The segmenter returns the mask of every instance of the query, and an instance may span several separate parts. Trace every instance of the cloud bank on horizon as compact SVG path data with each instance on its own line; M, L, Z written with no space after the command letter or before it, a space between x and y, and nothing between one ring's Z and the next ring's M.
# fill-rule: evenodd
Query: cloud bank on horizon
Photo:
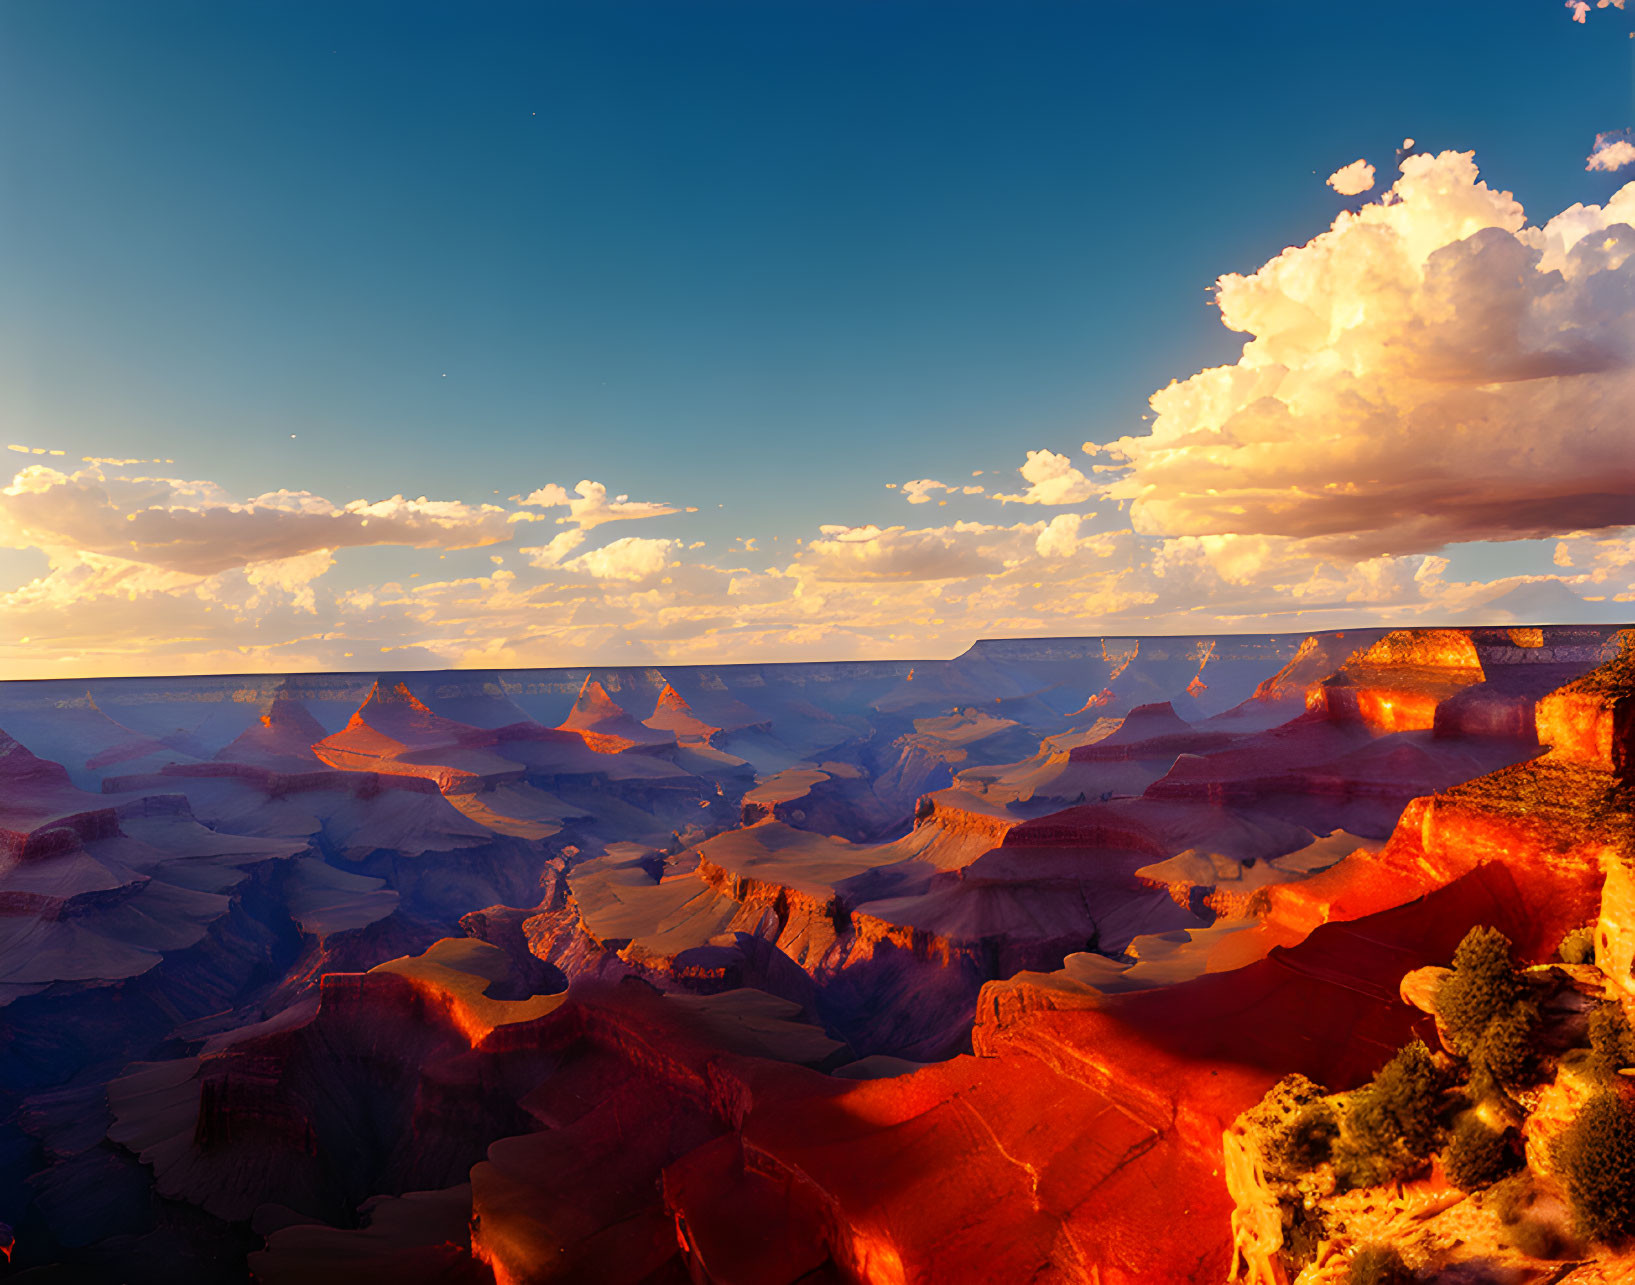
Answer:
M1153 394L1149 432L1084 443L1087 463L1048 446L1024 451L1016 490L914 478L885 503L963 507L951 520L825 525L784 553L756 552L757 536L743 536L735 552L704 549L686 533L692 505L612 496L603 482L545 483L502 504L396 497L335 502L304 490L237 498L214 483L156 475L150 461L83 460L75 470L37 448L0 494L0 545L43 553L48 570L0 597L8 629L0 659L14 677L349 668L714 662L953 654L978 636L1326 628L1358 623L1482 619L1516 601L1544 611L1635 615L1635 452L1629 450L1628 409L1635 404L1635 182L1599 206L1577 204L1535 225L1511 195L1483 183L1471 152L1408 155L1392 187L1251 273L1221 276L1215 293L1223 323L1247 336L1237 362L1199 371ZM1449 579L1448 545L1541 538L1555 540L1553 573ZM353 590L325 583L338 560L367 545L419 549L427 560L414 578ZM454 550L493 549L487 572L440 578L438 561ZM1373 168L1359 160L1328 180L1346 196L1373 189ZM649 533L603 540L599 527L633 520ZM1017 504L1038 518L1011 522Z

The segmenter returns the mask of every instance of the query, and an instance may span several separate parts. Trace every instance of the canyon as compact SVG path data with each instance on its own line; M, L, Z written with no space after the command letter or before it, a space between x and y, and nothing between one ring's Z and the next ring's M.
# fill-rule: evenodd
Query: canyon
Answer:
M611 1285L1225 1281L1243 1262L1222 1138L1284 1076L1353 1089L1435 1021L1398 989L1405 974L1446 963L1471 927L1501 928L1524 963L1544 963L1569 931L1595 924L1602 967L1635 997L1635 629L1546 625L1195 637L990 640L945 661L0 682L0 1274L38 1282L607 1282Z

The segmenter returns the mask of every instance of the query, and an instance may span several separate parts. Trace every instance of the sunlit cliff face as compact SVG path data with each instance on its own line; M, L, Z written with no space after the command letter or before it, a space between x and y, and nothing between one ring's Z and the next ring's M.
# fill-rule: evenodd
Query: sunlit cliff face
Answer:
M820 659L955 652L980 635L1170 632L1552 617L1614 619L1634 596L1635 452L1629 451L1628 408L1635 403L1635 183L1600 206L1576 205L1536 225L1512 196L1481 181L1471 152L1408 155L1394 184L1371 201L1361 194L1373 167L1344 166L1330 185L1364 203L1252 273L1222 276L1216 293L1223 324L1248 336L1236 363L1197 372L1153 394L1151 431L1085 443L1090 458L1029 448L1013 479L904 481L874 522L744 537L727 549L690 537L686 499L633 499L587 478L572 489L548 482L497 503L419 497L334 501L304 489L238 497L212 482L171 477L170 461L76 460L17 443L19 471L0 492L0 544L43 554L48 569L0 592L0 662L11 676L548 664ZM1442 552L1454 543L1557 538L1553 573L1457 579ZM397 546L418 570L366 588L339 587L331 571L363 546ZM1523 610L1485 604L1516 591L1546 605Z

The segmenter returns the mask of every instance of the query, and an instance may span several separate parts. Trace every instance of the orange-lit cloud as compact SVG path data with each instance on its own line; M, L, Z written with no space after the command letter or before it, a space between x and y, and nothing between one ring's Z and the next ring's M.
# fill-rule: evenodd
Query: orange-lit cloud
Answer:
M1217 298L1224 324L1250 336L1237 363L1199 372L1154 394L1151 434L1085 447L1123 464L1107 494L1127 503L1136 530L1157 535L1258 535L1296 537L1353 558L1434 550L1447 542L1525 537L1635 522L1635 452L1629 449L1628 416L1635 392L1635 185L1626 186L1603 207L1576 205L1541 226L1530 226L1516 199L1481 182L1471 153L1409 156L1391 190L1304 245L1287 249L1253 274L1221 277Z
M902 484L901 489L909 504L924 504L932 501L934 491L946 491L952 489L944 483L930 479L916 479Z
M190 575L210 575L230 568L348 547L392 544L420 548L464 548L499 542L512 537L503 510L495 506L402 497L337 505L309 492L278 491L239 501L213 483L109 474L94 466L68 475L41 464L22 469L0 493L0 545L82 551Z
M980 485L953 485L930 479L921 478L902 483L900 488L909 504L923 504L932 502L936 497L934 493L938 491L969 496L984 495L987 489ZM888 484L888 489L897 489L896 484Z
M1022 476L1030 485L1025 492L1017 494L995 494L993 498L1004 503L1055 505L1070 505L1085 502L1097 493L1097 487L1064 455L1047 450L1028 450L1026 454L1026 462L1019 470Z
M517 502L527 506L548 508L565 506L569 508L568 516L556 518L558 524L574 523L586 531L608 522L666 516L680 512L680 508L665 502L633 501L626 495L618 495L610 502L605 484L586 479L579 482L575 488L577 495L570 495L566 489L556 484L549 484L525 496L511 497Z
M677 540L664 538L623 537L562 564L566 569L584 572L599 580L638 582L652 579L663 571L671 553L680 544Z
M47 569L0 593L0 668L9 676L720 661L952 655L980 636L1298 629L1592 614L1608 620L1635 609L1635 453L1629 450L1629 408L1635 404L1635 183L1601 206L1576 206L1533 226L1511 196L1483 185L1468 153L1409 156L1394 187L1252 273L1219 281L1221 319L1248 338L1236 363L1195 373L1154 394L1151 432L1097 447L1093 468L1051 449L1027 450L1018 491L991 496L1035 521L916 521L947 497L983 491L924 477L894 486L913 507L814 530L683 543L675 529L598 544L597 528L611 522L677 516L679 505L614 496L591 480L512 497L515 507L432 499L334 502L304 490L240 498L212 482L132 474L109 462L61 472L26 446L0 496L0 544L41 551ZM1461 579L1443 544L1526 535L1551 537L1555 562L1542 573ZM411 575L364 589L339 587L332 570L371 544L404 546ZM448 575L439 551L511 543L480 575Z
M1566 538L1553 575L1466 582L1447 579L1447 560L1421 555L1354 558L1313 555L1307 542L1287 536L1144 536L1128 529L1105 530L1092 515L1064 511L1045 521L1018 524L958 523L927 527L830 527L794 554L770 559L740 551L713 560L660 539L620 541L558 561L516 559L468 577L438 576L436 554L425 554L427 575L358 589L334 589L323 572L348 551L253 564L201 577L88 553L54 553L50 571L0 597L8 631L0 641L0 664L10 676L360 668L370 666L550 665L629 662L703 662L954 654L976 637L1001 635L1292 629L1491 618L1485 603L1517 588L1554 587L1606 600L1606 611L1626 611L1635 575L1628 538L1601 533Z
M1341 195L1352 196L1371 190L1375 184L1375 167L1363 159L1359 159L1333 172L1325 183Z
M1597 134L1595 145L1586 160L1586 170L1612 172L1635 163L1635 141L1631 135L1631 130L1626 130Z

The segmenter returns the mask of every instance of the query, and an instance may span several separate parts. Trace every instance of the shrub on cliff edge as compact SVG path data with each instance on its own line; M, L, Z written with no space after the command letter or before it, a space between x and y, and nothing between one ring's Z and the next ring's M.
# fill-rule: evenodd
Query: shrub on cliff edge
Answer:
M1472 1192L1488 1187L1515 1169L1519 1161L1508 1134L1490 1129L1475 1112L1467 1112L1457 1122L1450 1142L1443 1155L1443 1164L1449 1181L1462 1191Z
M1523 1000L1514 1003L1489 1021L1469 1054L1474 1095L1478 1097L1486 1096L1494 1085L1511 1085L1521 1082L1537 1064L1536 1037L1540 1016L1537 1004Z
M1334 1149L1335 1166L1349 1186L1372 1186L1404 1178L1427 1161L1440 1139L1444 1078L1423 1042L1416 1040L1405 1046L1374 1076L1370 1084L1356 1090L1346 1108L1340 1139Z
M1395 1249L1382 1245L1368 1245L1360 1248L1353 1254L1346 1280L1346 1285L1409 1285L1413 1278Z
M1436 1009L1457 1052L1468 1057L1475 1048L1489 1024L1521 998L1522 984L1520 973L1512 959L1509 939L1497 929L1477 926L1468 932L1455 952L1452 971L1436 991Z
M1615 1000L1600 1003L1589 1015L1588 1024L1591 1051L1589 1065L1594 1074L1603 1079L1615 1077L1620 1068L1635 1065L1635 1031L1632 1031L1622 1005Z
M1566 1187L1579 1226L1587 1237L1609 1243L1621 1241L1635 1231L1635 1108L1614 1090L1601 1090L1589 1098L1573 1122L1556 1140L1551 1156Z

